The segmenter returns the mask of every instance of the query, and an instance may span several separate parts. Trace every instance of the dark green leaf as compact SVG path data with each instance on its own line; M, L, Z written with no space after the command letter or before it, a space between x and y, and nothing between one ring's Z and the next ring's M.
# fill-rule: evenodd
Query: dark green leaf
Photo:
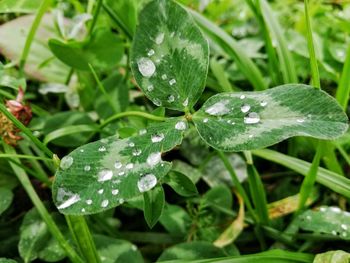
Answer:
M131 67L136 80L138 84L147 96L153 101L155 105L183 111L191 108L199 98L204 88L208 68L209 52L208 43L187 12L177 4L172 1L156 0L146 6L141 13L139 19L139 24L137 28L133 43L131 57Z
M171 205L167 204L164 208L163 212L160 218L159 219L160 222L167 231L174 236L181 236L185 237L187 234L191 223L191 219L187 212L181 207L176 205Z
M94 68L102 70L110 68L116 65L120 60L123 54L123 49L122 42L118 36L106 29L97 29L92 35L90 40L84 42L70 41L66 43L56 39L51 39L49 42L49 47L56 57L69 66L81 70L90 70L89 65L90 63Z
M213 188L206 192L204 196L203 197L203 203L211 207L215 210L231 210L233 201L232 198L232 194L230 190L227 186L221 185L219 186L213 187Z
M188 197L191 196L198 194L197 188L196 187L194 183L185 175L179 172L173 171L171 171L165 178L164 182L170 186L175 192L182 196Z
M333 139L338 137L345 133L348 128L348 118L336 101L326 93L308 86L299 84L290 84L259 92L222 93L211 97L193 117L194 122L201 136L208 144L217 149L227 151L239 151L255 149L265 147L279 142L293 136L308 136L323 139Z
M187 128L187 122L182 118L171 118L164 122L152 124L145 130L140 130L140 135L121 140L114 136L80 147L62 159L53 187L53 194L55 203L62 213L69 214L85 214L96 213L116 206L127 200L139 195L155 187L158 181L165 176L171 167L170 163L161 160L161 154L170 150L181 142L184 130Z
M163 188L160 186L158 186L148 191L143 194L144 200L144 216L147 223L150 228L153 228L156 223L158 222L159 218L161 215L164 207L165 201L165 197Z

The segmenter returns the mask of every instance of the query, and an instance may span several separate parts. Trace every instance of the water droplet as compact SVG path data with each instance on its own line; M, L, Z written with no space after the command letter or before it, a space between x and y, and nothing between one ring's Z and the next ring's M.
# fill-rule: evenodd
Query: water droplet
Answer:
M341 224L341 228L345 230L349 229L347 228L349 227L345 224Z
M155 39L155 43L158 45L162 44L162 43L164 39L164 33L159 33Z
M183 101L183 106L186 107L187 107L189 102L189 98L186 98L184 102Z
M243 104L241 107L241 111L244 113L246 113L250 110L251 106L247 104Z
M156 98L152 100L155 105L157 106L161 106L162 104L160 100Z
M337 235L337 233L334 229L331 233L333 234L331 235Z
M129 145L129 147L134 147L136 145L132 142L130 142Z
M187 127L186 123L184 121L180 121L176 123L175 128L175 129L180 130L185 130Z
M148 58L142 58L136 63L138 64L138 68L140 72L143 76L148 78L152 76L155 72L156 68L153 62L153 61Z
M84 151L84 149L80 149L80 152L83 153Z
M325 207L321 207L320 210L322 212L326 212L327 209Z
M174 95L169 95L167 101L170 103L174 102L175 98Z
M84 167L84 171L90 171L91 170L91 166L89 165L87 165Z
M98 150L99 152L103 152L106 151L106 147L104 146L100 146Z
M342 210L338 207L331 207L330 210L335 213L341 213Z
M310 215L307 215L306 218L307 220L311 220L312 219Z
M123 176L125 173L126 172L122 171L118 173L119 176Z
M150 49L147 54L149 57L155 54L155 51L152 49Z
M302 123L306 120L304 119L297 119L296 121L299 123Z
M134 149L132 153L134 155L132 156L137 156L141 155L142 151L141 149Z
M90 199L86 200L86 204L89 205L93 204L92 203L92 201L93 200Z
M100 140L100 142L105 144L108 143L108 139L104 138Z
M253 138L253 134L252 136L251 134L247 137L252 138Z
M110 170L103 170L99 172L98 175L98 181L101 182L107 181L112 179L113 175L113 172Z
M215 103L205 110L205 112L211 115L217 116L221 116L226 114L230 112L230 109L225 106L230 102L228 100L224 100Z
M134 252L135 251L137 250L137 246L136 245L132 245L131 248Z
M85 213L86 209L85 211L85 208L82 208L81 211L83 213Z
M74 160L73 157L69 156L64 156L66 157L63 157L60 163L60 167L62 170L66 170L66 169L70 168L73 163Z
M343 232L342 235L343 237L347 237L347 233L345 232Z
M172 32L170 35L170 37L174 37L175 33L176 32Z
M152 135L151 139L153 143L161 142L164 138L164 134L162 133L158 133L160 134L156 134Z
M116 169L120 169L122 167L122 163L118 161L116 161L114 165L114 166Z
M141 176L137 183L138 188L141 193L144 192L148 191L155 187L157 183L157 178L152 174L146 174L142 176Z
M147 133L147 130L146 129L142 129L139 131L139 135L143 135Z
M134 164L132 163L130 163L126 165L125 168L128 169L132 169L134 166Z
M122 198L120 198L119 201L120 204L123 204L124 203L124 199Z
M154 90L154 86L153 85L149 85L147 88L148 91L150 92Z
M112 191L112 195L117 195L119 192L119 190L117 189L113 189Z
M204 118L203 121L203 123L206 123L210 120L208 118Z
M108 206L109 202L108 200L103 200L101 204L101 208L102 207L104 208Z
M240 98L241 99L245 99L247 97L245 95L241 95Z
M165 74L164 74L160 77L164 80L168 79L167 78L167 75Z
M80 196L77 194L72 195L69 199L68 199L61 204L62 205L57 206L58 209L63 209L67 208L72 205L78 202L79 200L80 202Z
M267 102L265 101L263 101L259 104L263 107L265 107L267 104Z
M249 124L255 124L260 122L260 117L256 112L252 112L248 114L244 117L244 123Z
M161 153L159 152L154 152L156 153L152 153L148 156L147 160L147 164L152 167L153 167L158 164L161 160Z
M169 82L169 83L171 86L175 84L176 84L176 80L175 79L171 79Z
M99 189L98 192L100 194L102 194L104 191L104 189Z

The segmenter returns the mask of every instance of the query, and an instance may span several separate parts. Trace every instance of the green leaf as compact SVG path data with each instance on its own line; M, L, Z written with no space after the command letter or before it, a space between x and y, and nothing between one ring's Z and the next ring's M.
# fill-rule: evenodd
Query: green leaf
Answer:
M298 216L298 220L297 223L298 227L304 231L309 231L315 233L327 234L338 237L345 240L350 240L350 213L342 210L337 207L328 207L324 206L317 210L308 210Z
M0 263L16 263L18 262L12 259L0 258Z
M13 194L11 190L7 188L3 187L0 187L0 215L11 205L13 198Z
M151 189L156 186L157 182L167 174L171 167L170 163L161 160L161 153L171 150L172 148L181 143L184 130L188 127L184 118L171 118L164 122L152 124L145 130L141 130L139 135L122 140L118 140L116 136L103 139L99 141L88 144L77 149L62 159L60 167L57 172L53 187L54 202L62 213L67 214L86 214L97 213L116 206Z
M139 263L143 263L142 255L137 249L137 247L131 243L127 241L113 238L101 235L94 235L94 240L96 244L102 262L107 263L122 263L126 262Z
M25 216L20 229L20 239L18 245L19 253L22 258L25 262L29 262L37 258L40 251L44 246L49 237L48 229L45 223L41 218L39 214L36 209L31 209Z
M209 242L201 241L196 241L192 242L186 243L181 243L167 249L162 253L157 262L161 262L163 261L180 259L182 262L192 260L205 259L225 256L224 251L221 249L216 247Z
M187 212L181 207L180 206L167 204L164 208L163 212L160 218L159 217L159 221L162 225L168 232L174 236L180 236L185 237L191 224L191 219Z
M143 194L144 200L144 216L147 223L150 228L153 228L156 223L158 222L159 218L161 215L164 207L165 201L165 197L163 188L160 186L158 186L148 191Z
M215 210L222 211L231 210L233 201L232 198L232 194L230 190L227 186L223 185L219 185L219 186L214 187L208 191L207 191L203 197L203 204L204 204L211 207Z
M120 60L124 52L121 39L109 30L101 28L93 32L90 40L84 42L70 41L66 43L56 39L49 39L49 47L56 57L69 66L73 68L86 71L90 70L89 65L90 63L94 68L102 70L108 69L116 65Z
M207 41L197 27L188 13L181 7L172 1L156 0L146 6L141 13L139 19L139 24L136 31L131 52L131 67L136 81L148 98L152 100L155 105L182 111L188 110L196 103L204 89L209 61L209 49Z
M200 135L209 145L217 149L225 151L242 151L266 147L277 143L292 136L308 136L323 139L333 139L338 137L345 133L348 128L348 118L341 108L333 98L324 92L306 85L296 84L290 84L259 92L222 93L214 96L209 99L198 112L193 115L193 120Z
M188 197L191 196L197 195L198 193L197 189L195 185L191 180L190 178L183 174L179 172L175 171L171 171L165 178L164 182L170 186L175 192L182 196Z
M56 37L55 30L54 15L46 14L43 18L31 46L25 69L26 74L30 77L41 81L63 83L65 82L69 72L69 68L53 56L46 43L49 38ZM21 56L25 41L29 32L30 26L33 23L34 15L26 15L15 19L0 26L0 49L2 54L11 61L19 61Z
M316 255L315 259L314 259L313 263L348 263L350 259L350 254L344 251L338 250L336 251L330 251L320 254Z
M11 0L4 0L0 1L0 12L1 14L6 13L35 13L40 5L42 1L43 0L15 0L17 1Z

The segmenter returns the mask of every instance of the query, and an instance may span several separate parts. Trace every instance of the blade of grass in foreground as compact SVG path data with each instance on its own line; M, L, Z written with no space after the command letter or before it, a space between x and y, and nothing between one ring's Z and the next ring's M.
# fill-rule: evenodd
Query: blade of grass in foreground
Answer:
M260 0L260 4L262 15L274 41L276 41L276 47L282 73L284 82L285 84L290 83L297 83L298 81L295 64L292 55L288 49L286 40L284 36L283 31L279 23L266 0Z
M267 149L253 150L252 154L262 158L276 163L286 167L300 174L305 176L308 172L311 166L311 163L280 153L279 152ZM334 191L350 199L350 180L336 173L320 167L318 169L318 175L315 181Z
M253 86L255 90L263 90L267 88L267 84L263 77L261 72L251 59L246 55L244 51L231 36L218 26L213 23L198 13L188 8L185 8L190 12L197 23L212 41L216 42L237 64L237 65L247 79Z
M337 100L343 108L345 111L348 105L350 90L350 44L347 51L347 53L345 63L343 69L336 94L336 98Z

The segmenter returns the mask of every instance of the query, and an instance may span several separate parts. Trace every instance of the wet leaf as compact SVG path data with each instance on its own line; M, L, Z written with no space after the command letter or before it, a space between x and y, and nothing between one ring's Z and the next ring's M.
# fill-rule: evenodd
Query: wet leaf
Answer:
M13 198L13 194L11 190L7 188L3 187L0 187L0 215L7 209L8 209L12 202Z
M338 137L345 133L348 128L348 118L336 101L325 92L305 85L297 84L288 84L264 91L258 92L221 93L211 97L193 117L194 122L201 136L208 144L217 149L225 151L242 151L266 147L277 143L292 136L307 136L322 139L333 139Z
M348 263L350 259L350 254L346 252L339 250L335 251L330 251L320 254L316 255L315 259L314 259L313 263Z
M144 216L147 223L150 228L153 228L154 226L158 221L158 220L162 213L164 207L165 201L165 197L163 188L160 186L155 187L155 188L148 191L143 194L144 200Z
M199 98L204 88L209 62L209 53L207 41L193 21L189 14L181 7L173 1L156 0L147 5L140 14L139 21L133 43L131 54L131 67L136 81L148 98L152 100L155 105L183 111L192 107Z
M128 200L150 190L156 186L161 178L165 176L171 168L171 164L161 160L161 154L170 150L181 142L184 130L187 126L186 121L182 118L171 118L164 122L151 124L146 130L141 130L138 136L120 140L115 136L103 139L78 148L62 159L59 170L57 172L53 187L53 191L54 201L60 211L65 214L89 214L103 211L119 205Z

